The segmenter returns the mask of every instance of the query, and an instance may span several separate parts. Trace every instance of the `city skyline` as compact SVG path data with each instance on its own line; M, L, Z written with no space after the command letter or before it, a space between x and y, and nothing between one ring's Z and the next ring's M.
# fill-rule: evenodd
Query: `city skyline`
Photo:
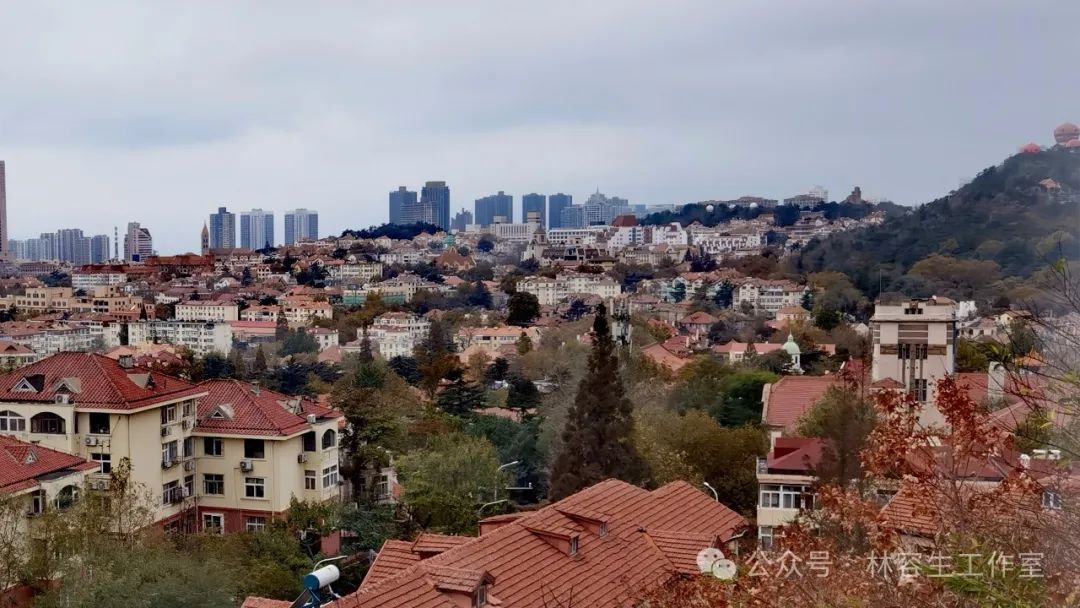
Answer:
M838 194L860 184L867 195L910 205L934 200L1028 141L1053 143L1044 127L1075 119L1080 83L1066 75L1078 44L1073 33L1080 4L1056 0L1039 7L1056 18L1043 21L1026 5L1000 0L982 2L894 3L882 7L832 0L776 11L764 4L684 1L677 8L653 3L551 3L538 15L472 2L415 6L356 4L305 14L298 7L252 12L236 6L72 6L60 16L32 2L10 6L6 18L23 26L0 42L0 53L21 59L0 65L5 82L26 82L0 98L0 121L6 126L0 155L7 163L9 238L28 238L55 228L56 215L94 235L136 219L152 229L161 252L195 251L198 230L217 200L239 209L287 209L302 205L320 209L324 233L385 222L387 192L404 183L415 189L429 179L446 180L453 190L453 211L499 189L516 194L562 190L582 200L597 187L639 203L675 203L755 194L783 199L819 183ZM755 49L751 54L717 52L717 39L730 48ZM145 44L146 24L153 24L158 44Z

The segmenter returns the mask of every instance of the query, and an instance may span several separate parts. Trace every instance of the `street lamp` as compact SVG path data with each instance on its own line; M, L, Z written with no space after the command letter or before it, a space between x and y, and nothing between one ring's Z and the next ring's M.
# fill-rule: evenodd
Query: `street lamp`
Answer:
M716 489L711 485L707 482L703 482L703 485L709 489L713 494L716 502L719 502L718 494Z

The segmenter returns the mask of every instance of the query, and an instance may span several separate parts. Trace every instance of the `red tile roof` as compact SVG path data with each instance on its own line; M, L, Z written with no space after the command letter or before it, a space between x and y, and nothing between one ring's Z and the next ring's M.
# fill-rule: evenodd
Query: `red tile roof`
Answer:
M799 473L804 473L808 474L820 463L824 444L823 440L816 438L794 437L777 437L774 442L773 448L767 457L767 467L770 472Z
M830 386L841 383L836 376L784 376L774 383L767 386L768 398L763 408L763 422L769 426L787 428L797 423L800 417L822 397Z
M81 407L122 410L138 409L159 403L203 394L203 389L178 378L136 367L125 369L116 361L102 354L74 352L64 352L56 354L12 372L0 376L0 400L12 402L54 402L59 394L69 394L71 402Z
M387 540L379 551L378 555L370 567L359 590L363 591L365 587L371 587L413 566L421 561L420 555L412 551L413 541Z
M37 478L62 471L78 472L100 468L97 463L87 461L79 457L25 442L10 436L0 435L0 493L13 493L38 486Z
M535 512L525 514L488 533L419 563L412 563L402 556L403 544L391 541L384 546L389 562L400 560L406 568L387 578L385 564L373 568L377 581L366 581L359 591L340 600L340 608L451 607L455 605L446 592L459 592L489 580L488 597L516 608L535 608L572 600L574 605L597 607L629 605L636 597L681 573L697 571L692 559L702 549L715 545L716 539L727 539L747 524L746 520L685 482L676 482L651 492L617 480L607 480ZM607 519L607 531L603 536L586 530L563 513L586 513ZM572 556L542 537L549 532L571 533L578 537L578 553Z
M199 401L196 432L264 436L290 436L312 429L305 416L311 414L321 417L339 417L333 410L305 400L257 387L249 383L236 380L209 380L198 385L208 395ZM299 405L300 409L294 411L293 404Z

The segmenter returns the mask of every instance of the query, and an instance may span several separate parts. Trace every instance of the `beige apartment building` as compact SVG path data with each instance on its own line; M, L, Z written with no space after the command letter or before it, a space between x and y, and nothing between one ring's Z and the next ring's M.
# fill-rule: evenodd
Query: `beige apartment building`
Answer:
M107 489L112 468L124 458L131 463L131 480L150 492L156 505L153 519L170 527L207 528L224 531L254 529L288 508L289 499L326 500L337 496L337 432L339 417L329 409L236 381L213 381L198 385L134 366L129 355L115 361L101 354L68 352L57 354L0 377L0 436L92 461L98 466L88 479L90 489Z
M175 319L181 321L209 321L222 322L239 320L239 308L237 304L229 302L195 301L189 301L175 305Z
M873 358L871 381L876 382L890 379L896 381L925 405L920 420L924 425L944 423L941 413L934 407L937 382L955 372L956 303L948 298L936 297L925 300L916 299L894 303L877 303L871 322L873 339Z

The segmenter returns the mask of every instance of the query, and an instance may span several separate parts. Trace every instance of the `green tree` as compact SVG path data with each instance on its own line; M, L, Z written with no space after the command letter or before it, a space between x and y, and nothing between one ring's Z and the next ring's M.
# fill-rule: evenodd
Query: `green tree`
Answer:
M485 382L489 384L496 382L506 380L510 368L509 363L504 357L496 357L489 366L485 373Z
M506 496L504 489L508 481L504 473L498 470L500 465L495 448L486 439L458 434L435 436L425 448L412 451L397 460L396 465L404 490L402 501L411 517L421 528L437 530L446 533L467 533L475 531L479 517L478 509L486 503L496 500L498 495Z
M987 372L990 360L986 349L981 348L978 343L963 338L956 340L956 358L955 363L956 371L961 372Z
M318 343L315 338L302 328L289 330L284 339L282 344L281 351L281 355L289 355L306 353L313 354L318 353L319 349Z
M471 420L466 431L471 435L485 438L493 444L497 451L500 462L504 463L517 462L517 464L504 470L515 487L533 487L533 492L526 494L515 494L514 497L529 501L534 501L545 496L547 492L547 454L540 441L539 424L536 419L519 422L498 416L478 415Z
M484 407L486 400L486 395L483 387L468 381L463 372L458 368L453 368L449 374L451 384L443 389L437 396L437 403L440 409L448 414L456 416L465 416L480 408Z
M562 446L552 466L551 483L552 498L557 499L567 496L609 477L615 477L633 483L643 482L647 477L646 465L632 444L633 427L632 404L626 396L619 372L619 364L610 330L605 305L597 306L592 335L592 348L585 377L580 382L575 400L569 411L562 435Z
M819 305L813 312L814 325L819 328L825 331L830 331L836 327L841 323L842 319L841 313L835 309L829 308L823 305Z
M256 349L253 366L253 372L257 375L263 374L267 369L267 365L266 354L261 344Z
M366 473L390 465L390 455L400 444L405 433L403 407L410 403L410 389L400 377L384 370L378 361L363 362L351 378L344 379L335 385L331 395L331 405L344 413L348 424L342 432L341 447L344 457L343 473L350 479L355 500L365 502L369 501L374 497L361 494L361 488L373 489L361 483Z
M275 341L284 341L289 331L289 325L284 313L284 310L279 310L276 321L275 332Z
M531 412L536 410L539 406L541 402L541 396L535 384L530 380L520 375L513 375L509 381L509 390L507 396L506 403L507 407L520 410L523 416L527 416Z
M432 321L427 335L415 350L415 357L421 377L420 386L430 398L434 398L440 382L457 366L457 360L453 353L454 346L447 327L443 322L436 319Z
M670 410L659 410L640 415L636 421L634 440L636 446L648 463L655 486L680 479L701 487L706 481L716 489L719 501L730 508L744 514L753 514L757 504L758 488L756 473L757 458L766 455L768 444L764 431L756 426L724 427L703 411L691 410L682 415Z
M862 479L861 453L866 446L867 440L876 423L876 413L873 405L859 394L857 387L853 384L849 386L832 386L814 406L803 415L799 422L800 434L807 437L818 437L825 441L821 461L815 473L822 482L843 485Z
M713 300L714 304L719 308L724 309L732 308L735 285L729 281L725 279L718 284L714 289Z
M533 350L533 342L526 332L522 331L516 343L516 351L519 356L524 356Z
M508 313L507 324L524 327L531 325L534 320L540 316L540 306L537 297L533 294L525 292L517 291L510 295L508 306Z
M416 359L412 357L402 356L398 355L389 360L388 365L389 369L398 375L411 385L415 385L419 383L421 379L420 370Z
M674 284L669 290L669 295L672 300L677 303L681 302L686 299L687 291L686 284L681 281Z

